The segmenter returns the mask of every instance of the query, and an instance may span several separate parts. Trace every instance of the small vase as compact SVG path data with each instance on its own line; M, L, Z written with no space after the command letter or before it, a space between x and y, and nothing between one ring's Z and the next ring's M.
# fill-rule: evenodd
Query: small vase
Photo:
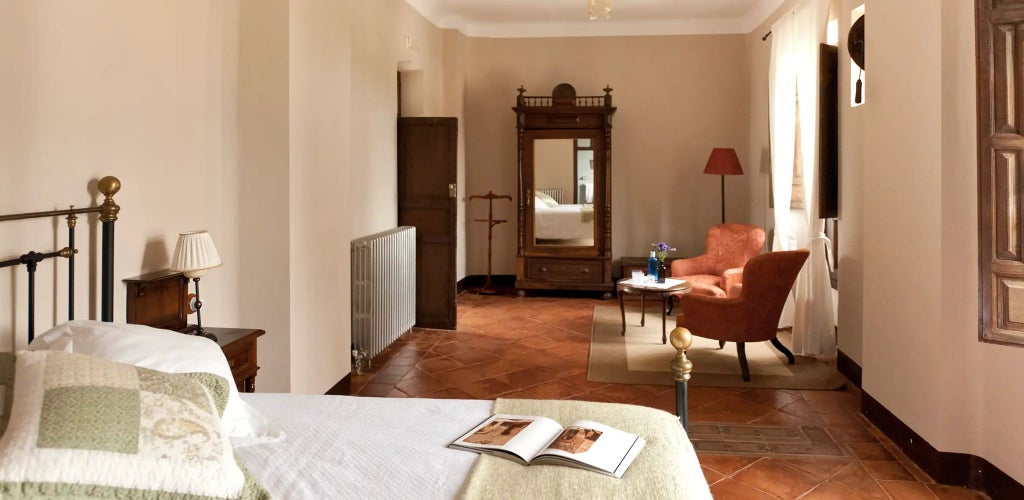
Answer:
M667 269L664 260L659 260L657 267L657 283L665 283L667 275Z

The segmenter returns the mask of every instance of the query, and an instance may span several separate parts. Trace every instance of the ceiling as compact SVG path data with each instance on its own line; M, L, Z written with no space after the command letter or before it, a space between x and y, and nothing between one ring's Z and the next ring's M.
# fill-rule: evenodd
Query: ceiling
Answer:
M405 0L413 7L438 27L457 29L470 36L483 37L553 37L744 33L751 32L782 4L784 0L612 0L612 19L590 21L587 12L587 0Z

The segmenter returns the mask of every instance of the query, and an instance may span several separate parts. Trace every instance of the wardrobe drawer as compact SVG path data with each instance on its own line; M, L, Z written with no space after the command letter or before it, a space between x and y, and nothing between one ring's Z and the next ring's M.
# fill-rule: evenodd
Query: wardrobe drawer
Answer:
M540 258L536 259L527 259L525 265L525 274L527 279L564 281L565 282L579 282L584 283L604 281L603 272L603 261L593 260L551 259Z

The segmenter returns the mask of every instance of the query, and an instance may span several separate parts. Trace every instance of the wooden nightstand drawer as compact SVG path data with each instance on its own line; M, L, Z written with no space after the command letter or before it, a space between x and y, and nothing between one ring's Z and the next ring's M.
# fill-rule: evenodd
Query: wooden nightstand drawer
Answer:
M255 378L259 367L257 363L257 338L265 333L262 329L203 328L206 332L217 336L217 342L221 347L227 360L239 392L255 392Z

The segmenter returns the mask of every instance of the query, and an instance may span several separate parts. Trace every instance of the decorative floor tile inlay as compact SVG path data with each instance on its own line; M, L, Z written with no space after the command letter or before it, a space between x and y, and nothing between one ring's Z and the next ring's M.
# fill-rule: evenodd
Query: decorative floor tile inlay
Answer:
M843 450L822 427L809 425L789 426L770 426L700 423L690 423L688 433L697 451L717 453L761 455L806 455L847 456Z

